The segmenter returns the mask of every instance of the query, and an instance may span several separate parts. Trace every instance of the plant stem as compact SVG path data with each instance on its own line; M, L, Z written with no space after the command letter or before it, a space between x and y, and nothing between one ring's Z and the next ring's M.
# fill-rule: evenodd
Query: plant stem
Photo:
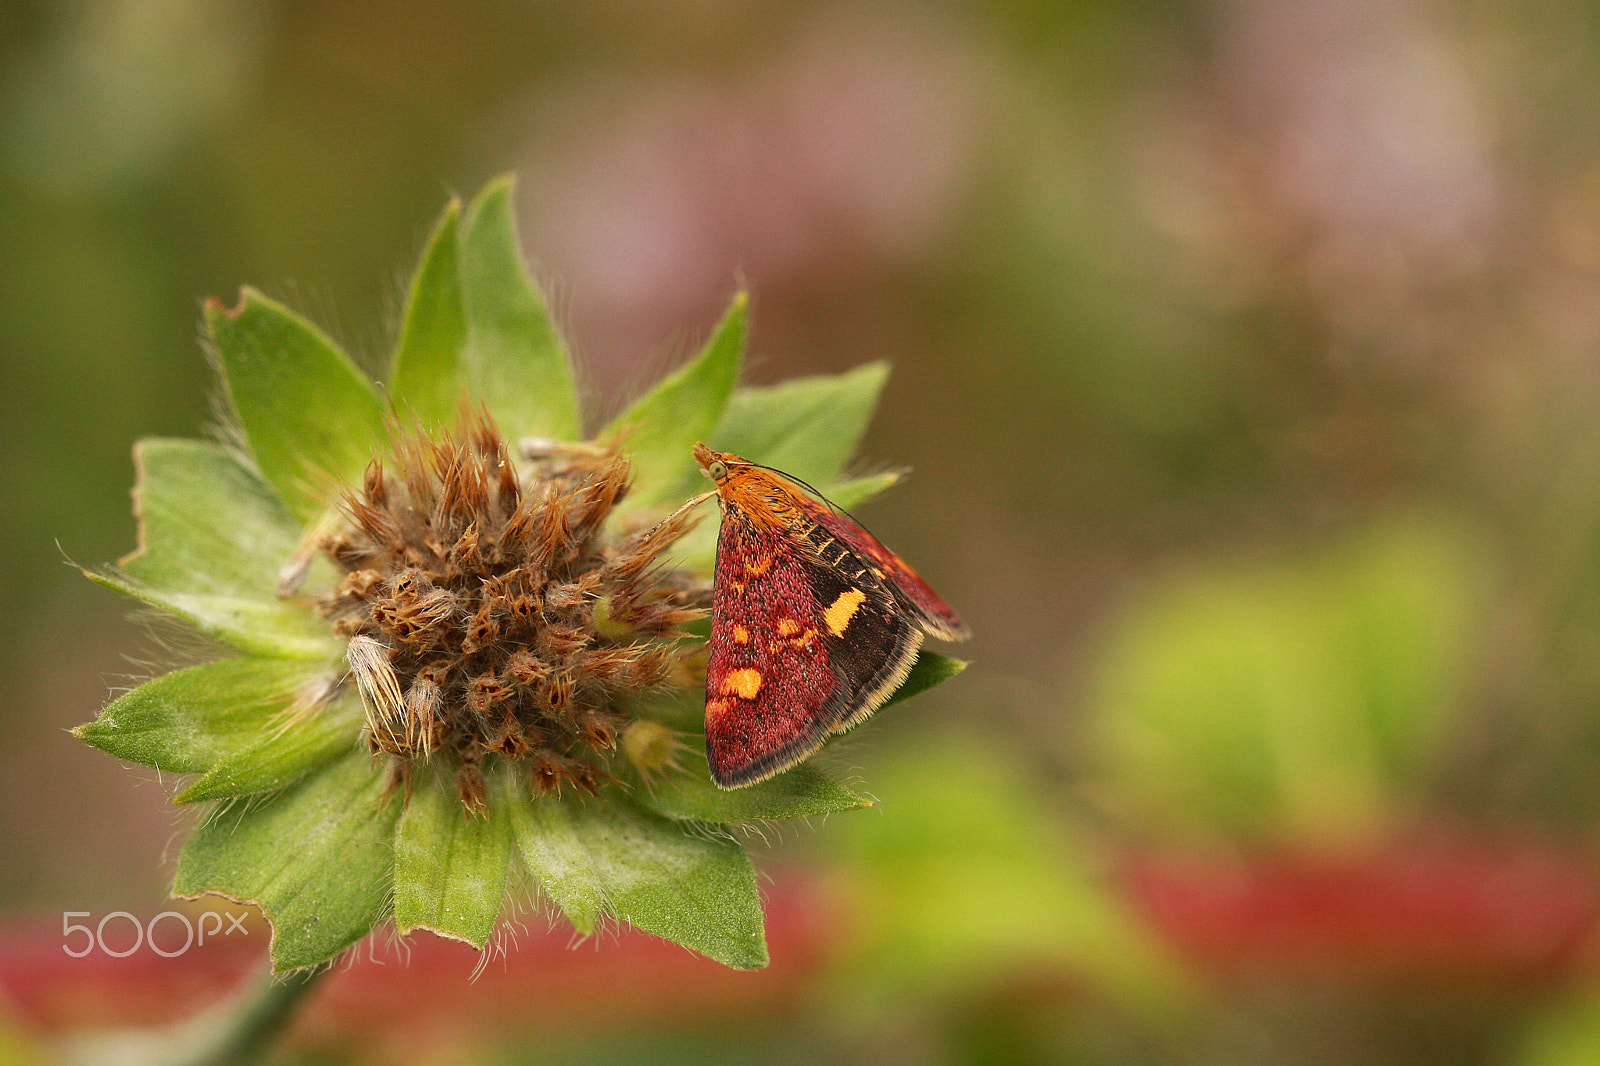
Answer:
M293 1016L295 1009L331 968L325 966L298 970L279 976L268 971L255 987L233 1005L231 1015L216 1019L207 1040L177 1060L182 1066L237 1066L258 1061L264 1057Z

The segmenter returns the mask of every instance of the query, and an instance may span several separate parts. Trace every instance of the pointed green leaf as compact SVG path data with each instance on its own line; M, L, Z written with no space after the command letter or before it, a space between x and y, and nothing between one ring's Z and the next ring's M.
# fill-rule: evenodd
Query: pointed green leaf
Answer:
M635 486L618 511L633 510L669 502L675 504L703 487L704 480L690 453L694 444L712 435L738 379L747 330L748 295L740 292L699 355L660 382L598 435L603 440L622 433L633 463Z
M581 428L572 369L551 324L544 300L534 287L519 254L511 210L511 179L504 177L490 184L470 206L462 225L459 264L466 329L463 369L473 395L483 401L509 439L529 434L561 440L576 440Z
M884 707L919 694L963 672L970 663L930 651L922 650L905 680L884 703Z
M237 308L227 309L218 301L208 301L203 315L221 368L229 398L260 471L294 515L305 522L322 512L334 487L356 483L383 436L383 409L370 383L323 332L282 305L247 287Z
M872 499L898 482L902 476L893 470L851 479L831 486L827 492L827 499L840 509L849 511Z
M91 580L184 620L195 629L247 654L290 659L323 661L335 658L338 651L325 624L321 625L303 606L289 604L267 605L256 600L219 596L197 595L151 587L110 572L83 571Z
M605 888L610 911L641 929L688 947L734 968L763 968L768 962L761 904L753 868L743 847L732 839L706 837L619 800L610 804L586 804L584 828L590 854Z
M524 866L581 935L592 934L600 917L606 912L604 887L581 836L582 822L574 816L572 803L556 797L533 797L526 784L508 771L498 776L497 809L509 812L511 833Z
M466 334L459 265L458 236L459 202L453 198L433 230L409 290L403 324L389 379L392 398L398 412L414 414L425 426L449 422L465 383L459 377L459 364Z
M641 783L634 790L640 804L672 819L729 824L811 816L872 806L873 801L848 789L807 763L751 786L728 791L717 788L711 780L703 754L696 754L684 771L667 773L663 779L650 784Z
M511 838L507 816L485 817L468 813L454 787L441 772L414 774L411 792L397 831L395 853L395 923L402 936L420 927L483 948L491 935L506 889L511 859Z
M316 767L356 749L363 717L359 695L349 692L307 716L290 720L275 716L258 717L258 736L248 747L229 753L174 798L178 804L248 795L274 790L297 780Z
M401 807L398 797L385 798L387 774L372 768L368 754L355 752L281 792L260 800L238 801L220 811L196 829L181 853L173 893L189 899L212 891L236 900L257 903L273 925L271 955L275 971L282 971L322 964L364 937L387 912L392 889L394 829Z
M586 901L603 900L605 910L652 934L666 938L730 966L747 969L763 967L767 961L760 900L753 869L742 846L729 839L711 838L660 816L639 809L615 794L581 799L530 796L520 803L513 829L526 866L565 910L564 898ZM560 815L546 809L560 806Z
M772 386L739 389L732 396L722 420L707 444L799 477L827 494L859 444L890 372L887 363L872 362L838 375L798 378Z
M245 748L258 737L264 717L289 705L297 688L311 680L314 668L293 660L240 657L203 664L158 677L113 700L96 719L72 730L78 738L119 758L175 773L202 773L227 756Z

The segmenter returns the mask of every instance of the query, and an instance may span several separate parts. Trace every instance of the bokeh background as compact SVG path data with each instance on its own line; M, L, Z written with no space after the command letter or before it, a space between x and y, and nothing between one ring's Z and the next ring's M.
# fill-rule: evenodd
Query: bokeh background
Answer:
M578 947L532 918L475 985L472 958L432 944L342 977L294 1035L296 1061L986 1062L1581 1063L1600 1061L1600 881L1594 825L1600 810L1600 14L1583 0L1196 0L853 3L620 0L7 0L0 8L0 499L4 514L0 831L0 1054L26 1057L184 1014L238 975L218 958L71 960L61 954L61 911L156 913L165 907L172 843L185 824L153 774L119 765L64 733L164 653L116 597L78 575L133 548L130 444L141 435L197 436L215 421L215 387L198 342L198 301L254 283L320 322L371 367L385 357L404 280L444 199L515 170L525 251L571 341L595 424L695 347L739 285L752 289L751 383L891 359L895 371L858 462L913 473L861 516L958 606L976 631L966 675L864 727L824 757L881 799L880 809L770 831L753 842L771 900L772 969L744 976L617 930Z

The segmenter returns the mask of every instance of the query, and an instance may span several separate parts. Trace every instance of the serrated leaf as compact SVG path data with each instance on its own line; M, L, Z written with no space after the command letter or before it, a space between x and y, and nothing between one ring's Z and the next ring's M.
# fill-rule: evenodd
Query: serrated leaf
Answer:
M137 443L134 453L138 479L134 490L141 548L123 560L120 571L85 572L94 581L181 617L202 632L245 652L276 657L321 658L335 654L327 629L303 605L281 601L275 591L277 574L296 551L298 535L294 520L273 493L226 448L208 441L147 439Z
M398 825L395 850L395 923L402 936L420 927L483 948L491 935L505 894L512 853L509 819L496 810L497 817L474 816L465 809L454 787L439 772L415 775L407 805Z
M294 555L300 535L298 523L273 493L230 449L215 443L198 440L147 438L134 445L136 480L134 495L140 547L119 564L124 573L149 587L254 599L277 606L276 582L279 569Z
M702 753L697 753L682 772L668 772L662 779L649 784L641 783L634 792L641 804L672 819L731 824L821 815L872 806L873 801L848 789L807 763L771 778L743 788L727 791L715 787Z
M359 696L349 692L305 717L286 720L278 716L258 716L258 735L252 743L223 757L200 778L177 795L173 801L181 804L262 793L288 785L318 766L356 749L363 717Z
M209 892L258 904L273 926L271 955L276 972L322 964L361 939L387 912L392 890L394 828L401 808L398 796L385 800L386 774L372 770L367 753L353 753L271 797L228 805L196 829L180 855L173 893L190 899Z
M905 680L888 698L880 709L926 691L963 672L970 663L930 651L922 650Z
M261 473L296 517L307 522L324 511L333 488L356 482L383 436L383 410L370 382L323 332L285 307L246 286L238 308L228 309L215 300L207 303L203 314L220 364L228 396Z
M575 386L569 361L552 327L545 302L533 285L518 251L511 209L511 178L503 177L490 184L469 207L460 233L459 262L466 333L461 369L474 396L481 399L509 438L532 434L560 440L577 440L581 427Z
M838 375L797 378L773 386L738 389L731 397L722 419L707 444L799 477L829 494L841 470L853 455L870 420L890 371L886 362L872 362Z
M297 688L311 679L314 669L294 660L239 657L199 665L157 677L110 702L95 720L72 730L79 739L122 759L174 773L203 773L225 757L250 745L260 734L264 717L289 705Z
M672 822L619 801L586 809L586 839L612 911L638 928L688 947L734 968L762 968L768 961L760 899L753 869L743 846L728 838L710 838L689 832Z
M409 289L401 332L388 380L397 411L414 414L424 425L446 424L451 418L464 387L458 371L467 332L459 265L458 231L459 201L452 199L432 232Z
M718 423L739 376L747 329L748 295L740 292L698 356L665 378L597 435L602 440L625 433L625 446L632 458L636 486L618 510L622 513L668 502L675 504L704 486L704 480L690 454L694 444L710 435Z
M650 933L666 938L732 967L750 969L766 966L767 958L759 894L753 870L742 846L732 840L708 837L654 813L641 810L618 796L584 798L529 797L519 802L513 829L524 863L565 910L567 898L603 909Z

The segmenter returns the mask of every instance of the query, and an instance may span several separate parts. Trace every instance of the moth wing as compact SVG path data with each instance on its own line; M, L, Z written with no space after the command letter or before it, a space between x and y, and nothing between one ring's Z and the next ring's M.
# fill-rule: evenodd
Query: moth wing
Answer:
M836 690L839 696L830 713L831 731L842 732L862 722L903 683L916 659L924 635L922 628L906 615L892 589L863 564L847 567L824 566L805 556L800 564L807 570L822 606L823 638L830 655L830 666L839 683Z
M708 760L714 780L725 789L751 784L790 768L816 751L832 733L843 731L865 719L901 684L915 659L923 631L903 612L891 590L862 563L862 577L820 562L782 532L755 529L732 515L725 517L719 543L707 672L706 732Z
M952 607L937 594L912 568L849 515L826 501L797 493L800 505L824 538L831 537L843 542L888 589L899 604L927 633L945 641L964 641L970 636L970 630ZM819 549L824 556L828 549Z

